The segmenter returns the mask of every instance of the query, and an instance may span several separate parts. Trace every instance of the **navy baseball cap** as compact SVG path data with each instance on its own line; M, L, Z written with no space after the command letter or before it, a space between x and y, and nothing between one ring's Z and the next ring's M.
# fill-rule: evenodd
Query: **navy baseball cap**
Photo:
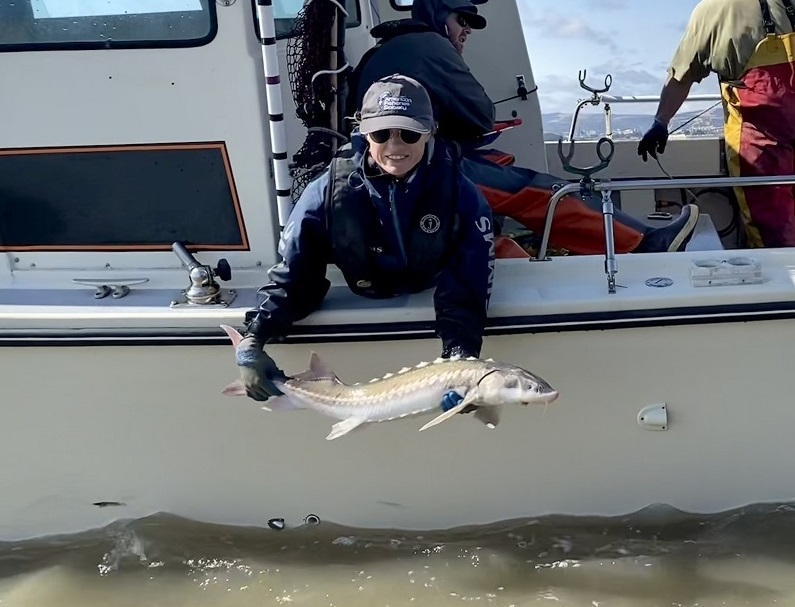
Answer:
M399 74L394 74L374 82L367 90L364 96L360 113L359 131L364 134L383 129L405 129L421 133L430 133L434 126L433 110L430 98L424 87L415 79Z

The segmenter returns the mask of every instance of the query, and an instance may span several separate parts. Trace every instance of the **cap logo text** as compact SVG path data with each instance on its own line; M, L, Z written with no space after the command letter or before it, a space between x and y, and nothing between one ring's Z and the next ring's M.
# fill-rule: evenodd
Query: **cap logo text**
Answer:
M390 91L384 91L378 98L378 103L379 109L383 112L405 112L412 106L412 99L408 97L400 95L396 96Z

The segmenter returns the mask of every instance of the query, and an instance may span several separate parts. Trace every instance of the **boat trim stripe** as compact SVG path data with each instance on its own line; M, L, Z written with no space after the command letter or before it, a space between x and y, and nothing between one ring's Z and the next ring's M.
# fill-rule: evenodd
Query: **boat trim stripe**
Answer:
M674 310L652 310L623 313L566 314L545 316L528 316L491 319L485 335L502 335L656 327L795 319L795 303L783 302L713 308L698 308ZM220 329L194 330L181 334L175 333L174 329L152 330L137 332L81 329L79 336L58 334L46 329L38 331L4 331L0 336L0 347L38 346L133 345L229 345L229 340ZM352 325L295 325L284 344L386 341L436 338L433 321Z

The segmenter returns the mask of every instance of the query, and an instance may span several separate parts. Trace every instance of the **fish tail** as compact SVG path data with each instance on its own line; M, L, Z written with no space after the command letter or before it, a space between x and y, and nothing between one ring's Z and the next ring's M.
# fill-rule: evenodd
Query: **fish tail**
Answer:
M222 390L222 394L230 396L246 396L247 394L246 388L244 383L242 379L237 379L229 384Z
M243 338L242 334L234 328L228 325L222 324L220 326L229 337L231 339L233 347L237 347Z

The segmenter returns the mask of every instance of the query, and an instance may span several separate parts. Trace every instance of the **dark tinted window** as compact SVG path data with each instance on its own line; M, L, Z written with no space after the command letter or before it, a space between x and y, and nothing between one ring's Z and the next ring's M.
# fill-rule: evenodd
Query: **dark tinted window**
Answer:
M410 10L413 4L413 0L390 0L391 7L397 10Z
M186 241L198 249L248 249L248 244L225 146L220 143L201 144L97 147L24 150L0 150L0 250L168 250L174 241Z
M203 44L212 39L217 28L214 0L0 0L0 50L23 50L185 46Z

